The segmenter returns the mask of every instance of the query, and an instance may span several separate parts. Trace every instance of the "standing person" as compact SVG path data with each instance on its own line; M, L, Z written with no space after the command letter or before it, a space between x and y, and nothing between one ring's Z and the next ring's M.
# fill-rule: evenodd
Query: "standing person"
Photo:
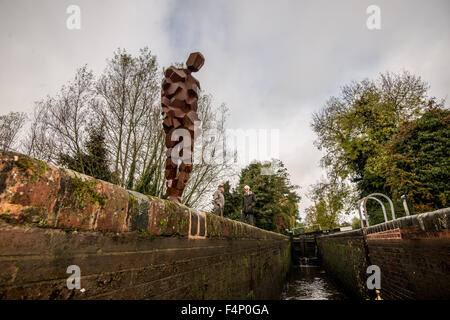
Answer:
M225 199L224 198L224 188L221 184L216 191L213 196L214 208L214 214L223 217L223 211Z
M245 192L243 198L241 216L241 221L244 222L248 214L249 218L250 225L254 225L254 208L256 204L256 199L255 195L251 190L250 192L250 188L247 184L244 188Z

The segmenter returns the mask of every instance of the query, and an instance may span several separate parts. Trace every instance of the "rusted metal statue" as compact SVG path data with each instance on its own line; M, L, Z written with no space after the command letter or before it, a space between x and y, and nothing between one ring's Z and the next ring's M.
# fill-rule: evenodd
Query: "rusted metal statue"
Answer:
M191 53L186 63L187 69L170 67L165 72L165 77L162 86L162 95L161 104L164 117L163 126L166 137L165 144L167 148L167 157L165 167L165 173L168 198L169 200L181 203L181 197L193 167L192 160L192 156L194 145L194 138L198 128L195 123L200 120L197 113L197 105L200 87L199 81L190 74L199 70L204 65L204 57L200 52Z

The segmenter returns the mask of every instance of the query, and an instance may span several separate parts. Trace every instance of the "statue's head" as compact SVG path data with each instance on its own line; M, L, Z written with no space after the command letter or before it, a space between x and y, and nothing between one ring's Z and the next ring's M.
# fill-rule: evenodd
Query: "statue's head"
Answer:
M205 60L203 55L199 52L195 52L190 54L188 60L187 58L186 64L187 68L192 72L196 72L200 70L203 65Z

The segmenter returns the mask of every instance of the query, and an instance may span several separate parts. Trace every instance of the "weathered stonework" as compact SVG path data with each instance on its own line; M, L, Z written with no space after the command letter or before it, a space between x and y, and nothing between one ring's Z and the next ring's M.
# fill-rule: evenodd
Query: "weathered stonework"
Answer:
M338 282L340 286L349 296L360 299L372 299L371 292L367 289L366 282L367 276L366 271L370 263L368 259L368 253L362 230L354 230L346 232L324 236L317 238L317 243L323 266L328 273Z
M7 152L0 154L0 299L278 299L290 264L290 238L242 223L195 210L169 201L146 196L69 170L59 168L19 154ZM84 291L67 289L66 281L69 276L66 272L68 265L78 265L81 270L81 285Z
M348 293L363 299L369 298L374 293L367 289L366 282L368 276L366 272L368 265L377 265L381 270L381 298L388 300L438 299L450 300L450 235L449 229L450 223L450 207L433 212L404 217L395 220L361 229L338 234L319 237L317 241L325 269L330 272Z

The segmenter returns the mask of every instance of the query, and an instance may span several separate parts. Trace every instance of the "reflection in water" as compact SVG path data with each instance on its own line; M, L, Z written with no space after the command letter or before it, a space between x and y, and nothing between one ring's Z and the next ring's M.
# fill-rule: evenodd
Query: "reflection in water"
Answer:
M340 292L321 267L307 264L306 265L294 266L292 268L289 277L282 294L281 299L286 300L342 300L347 298L342 292Z

